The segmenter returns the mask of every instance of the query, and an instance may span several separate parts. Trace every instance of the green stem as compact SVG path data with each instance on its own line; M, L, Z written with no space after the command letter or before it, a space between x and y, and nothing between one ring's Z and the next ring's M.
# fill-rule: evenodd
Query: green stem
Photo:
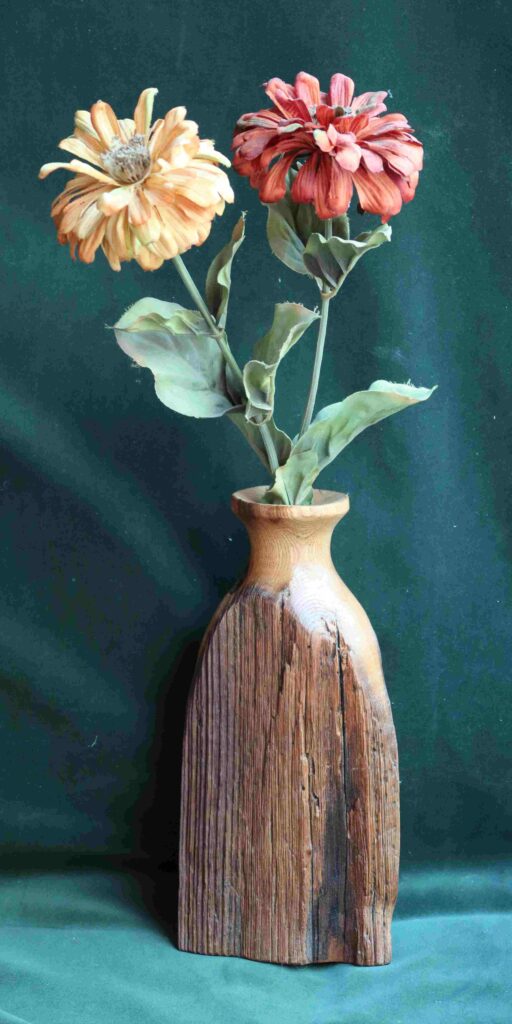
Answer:
M272 474L274 474L279 467L279 461L277 455L276 449L269 430L268 423L263 423L259 425L261 436L266 450L269 463Z
M244 395L244 388L243 375L229 346L224 330L217 325L188 270L179 254L172 261L182 281L199 311L202 315L217 343L227 363L230 367L239 386ZM279 465L276 449L267 424L258 425L266 452L271 473L274 474Z
M301 427L299 437L303 435L310 425L313 415L318 389L327 327L330 298L322 298L321 307L321 312L315 357L309 393Z
M182 281L218 344L226 361L230 365L238 384L243 385L243 377L240 369L229 347L224 330L217 325L207 306L184 263L179 255L173 258L173 262L178 273Z
M330 297L322 296L321 305L321 311L315 356L311 382L307 402L299 435L301 438L310 425L313 415L318 390L325 343L329 311ZM332 238L332 220L327 220L325 226L325 235L326 239Z

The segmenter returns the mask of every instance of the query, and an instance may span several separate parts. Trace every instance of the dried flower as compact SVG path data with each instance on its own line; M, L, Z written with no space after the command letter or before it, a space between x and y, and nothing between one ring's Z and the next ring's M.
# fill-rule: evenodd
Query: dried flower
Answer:
M243 115L238 122L233 142L235 153L233 166L240 174L248 176L265 204L277 202L285 195L287 174L292 166L301 164L290 194L295 202L313 204L319 217L326 220L347 212L355 185L361 210L381 215L383 223L400 211L402 204L413 199L423 161L423 146L413 135L405 117L398 113L384 115L386 92L365 93L354 98L354 82L345 75L335 74L331 79L329 93L322 93L317 78L300 71L293 87L278 78L271 79L264 88L274 105L270 108Z
M74 134L61 141L59 147L79 158L66 163L47 163L41 169L38 177L43 178L56 169L65 168L76 173L52 204L52 214L60 244L70 244L71 255L87 263L94 261L96 250L101 246L112 269L119 270L122 262L134 259L146 270L156 269L165 261L203 242L208 237L214 215L223 213L225 202L233 202L234 196L226 174L218 165L229 166L229 161L215 150L213 141L198 138L198 124L186 119L186 108L177 106L151 125L153 103L157 90L152 88L142 91L132 119L118 119L110 106L102 101L95 102L90 111L76 111Z

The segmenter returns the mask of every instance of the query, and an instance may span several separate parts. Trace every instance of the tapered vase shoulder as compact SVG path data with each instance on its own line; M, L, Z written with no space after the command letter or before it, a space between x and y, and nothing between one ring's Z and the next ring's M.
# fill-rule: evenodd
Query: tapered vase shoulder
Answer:
M387 963L391 955L390 927L397 889L399 842L398 773L396 741L377 640L365 612L335 571L330 554L331 532L350 506L346 495L319 491L311 507L261 505L259 488L235 493L231 505L248 530L251 550L247 574L222 602L204 638L189 698L183 753L179 918L179 945L184 950L292 964L333 961L367 965Z

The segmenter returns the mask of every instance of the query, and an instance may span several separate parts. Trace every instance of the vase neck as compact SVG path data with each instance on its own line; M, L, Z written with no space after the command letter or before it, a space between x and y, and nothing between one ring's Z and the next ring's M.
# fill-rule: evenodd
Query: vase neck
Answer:
M316 567L329 573L335 572L331 557L331 539L334 528L349 509L348 496L331 492L315 491L314 503L310 506L263 505L257 500L264 488L254 488L233 494L232 503L233 511L244 524L248 532L251 546L250 561L245 581L279 591L289 584L297 570Z

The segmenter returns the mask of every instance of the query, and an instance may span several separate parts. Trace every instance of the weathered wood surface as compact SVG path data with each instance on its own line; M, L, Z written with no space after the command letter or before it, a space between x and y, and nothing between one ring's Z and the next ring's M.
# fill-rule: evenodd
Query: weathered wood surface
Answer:
M375 635L362 608L337 576L330 558L330 538L334 526L349 507L345 496L317 492L323 503L310 508L256 505L253 492L241 492L233 498L234 509L247 525L253 547L246 579L224 600L204 638L188 706L183 755L179 914L179 946L185 950L291 964L333 961L367 965L388 963L391 957L390 925L397 892L399 846L398 767L395 734Z

